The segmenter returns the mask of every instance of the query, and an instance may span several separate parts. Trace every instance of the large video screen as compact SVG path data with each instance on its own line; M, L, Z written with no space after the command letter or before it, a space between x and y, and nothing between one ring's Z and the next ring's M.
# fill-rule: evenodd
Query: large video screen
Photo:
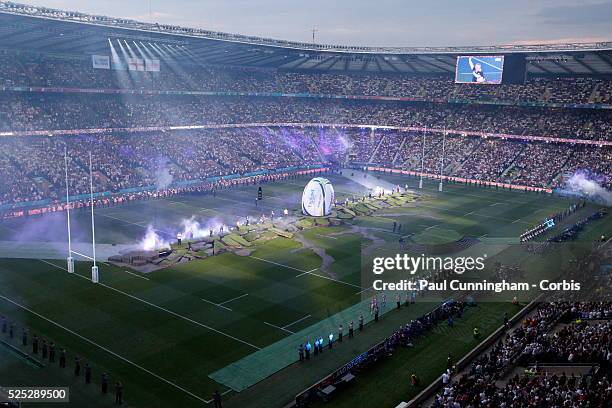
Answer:
M457 56L455 83L500 84L502 81L504 62L504 56Z

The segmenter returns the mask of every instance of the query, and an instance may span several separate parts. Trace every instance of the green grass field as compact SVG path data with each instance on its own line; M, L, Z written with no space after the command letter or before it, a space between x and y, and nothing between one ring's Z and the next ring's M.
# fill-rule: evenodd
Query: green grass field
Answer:
M567 207L571 201L559 197L449 184L443 193L437 193L435 183L426 183L424 199L409 207L385 209L338 227L317 227L303 232L301 241L279 237L259 246L249 257L228 253L145 274L100 263L101 284L95 286L89 280L91 262L77 262L77 274L68 274L62 259L0 259L0 313L62 346L93 364L95 382L103 370L124 383L126 404L135 407L209 407L212 392L218 388L229 406L282 406L303 389L396 329L397 324L388 324L325 359L312 362L312 369L307 370L291 365L274 376L290 378L270 386L273 377L239 394L209 378L209 374L338 313L363 299L360 250L375 240L396 244L399 234L391 232L393 222L402 223L401 235L412 235L422 243L441 243L467 235L481 238L485 245L495 246L496 257L528 263L537 261L522 257L511 244L522 232L551 213ZM307 179L295 179L280 183L263 185L265 199L255 207L256 186L220 191L215 196L189 196L135 203L96 211L96 237L99 245L127 245L139 242L149 224L170 238L181 219L195 216L200 220L221 220L232 226L238 216L256 217L263 212L299 209L299 197ZM421 370L424 381L438 374L438 362L422 356L451 348L458 357L475 345L468 340L456 342L463 335L435 332L432 341L403 352L383 370L398 371L404 386L387 391L376 371L359 379L360 388L374 393L369 401L375 401L377 389L388 404L407 398L410 393L405 367ZM65 251L65 222L63 213L44 217L0 223L0 241L22 240L30 243L29 258L52 247ZM0 359L0 384L28 377L37 384L72 384L75 389L73 406L111 406L112 400L100 398L97 386L86 389L56 367L33 368L15 356ZM465 327L480 319L489 319L492 332L507 304L499 303L484 304L465 318ZM364 186L336 174L330 177L339 200L364 192ZM74 241L88 242L89 237L87 212L73 213ZM584 234L585 242L610 229L609 219L592 225ZM409 320L413 314L432 306L391 313L388 322ZM396 176L381 176L381 181L414 187L417 180ZM333 405L352 406L356 400L343 396ZM585 215L597 207L590 205L580 213Z

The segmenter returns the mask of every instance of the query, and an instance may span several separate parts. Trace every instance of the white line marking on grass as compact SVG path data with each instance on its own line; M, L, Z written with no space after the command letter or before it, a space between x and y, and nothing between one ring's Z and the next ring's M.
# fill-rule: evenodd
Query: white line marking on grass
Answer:
M222 197L218 195L212 199L215 200L223 200L232 202L236 203L240 203L243 204L244 202L245 201L240 201L238 200L225 197Z
M465 214L463 215L473 215L481 217L496 219L496 220L511 221L510 219L497 216L493 216L481 214L479 214L474 211L473 212ZM421 207L427 208L431 208L437 210L445 211L453 213L457 213L459 211L452 209L443 207L427 206L429 205L420 204ZM526 223L524 224L530 224L528 223L524 222Z
M464 215L464 216L471 215L475 213L475 211L470 211L472 212L469 212L465 214Z
M146 280L150 280L150 279L141 275L131 272L127 270L123 270L123 272L127 273L136 277Z
M347 282L332 278L327 276L309 272L304 273L306 274L319 277L325 279L336 282L342 284L354 287L361 289L363 289L361 286L357 285Z
M168 384L194 398L207 404L211 402L204 399L191 392L169 380L143 367L120 355L97 343L62 325L38 313L33 310L14 301L0 294L0 298L1 298L18 307L62 329L86 342L103 350L121 360L139 369Z
M141 221L137 223L116 217L111 216L104 214L98 213L99 216L105 217L107 218L116 220L127 224L137 226L144 229L147 229L149 224L145 225L140 225L146 222L145 221ZM174 235L169 232L164 230L160 230L155 228L153 228L154 231L159 232L166 234L172 235Z
M49 265L53 266L57 268L65 271L67 272L69 271L65 268L61 267L60 266L42 259L37 259L40 261ZM82 276L77 274L77 276L85 278L85 277Z
M356 295L362 294L362 293L373 289L372 287L368 287L356 293Z
M295 276L296 278L305 275L310 275L315 276L333 281L339 283L359 288L359 289L363 289L362 287L354 284L336 279L322 275L314 273L312 272L318 269L318 268L313 269L309 271L306 271L286 265L267 260L262 258L256 257L251 255L252 258L279 266L287 268L301 272L300 274Z
M430 226L424 229L427 230L437 227L436 226L438 225L436 224L431 226Z
M274 328L284 331L291 334L293 334L295 333L283 327L278 326L268 322L264 321L263 322L263 323Z
M271 209L275 209L277 207L275 207L271 204L267 204L260 201L259 200L255 206L257 208ZM243 201L222 197L217 196L216 199L224 200L243 205L245 204L245 201Z
M305 272L307 271L287 265L279 263L265 259L250 255L250 257L258 260L272 264L290 269L295 270L299 272Z
M321 237L326 238L337 240L339 238L335 237L329 236L321 234L316 234L316 235Z
M235 297L226 301L222 302L218 304L220 306L233 301L237 300L246 296L248 296L248 293L245 293L245 294Z
M286 328L294 325L310 317L311 317L311 315L307 315L291 323L284 326L283 325L283 329L287 329Z
M483 238L487 236L489 234L484 234L479 237L479 238Z
M474 197L482 200L491 201L491 199L486 196L497 192L494 190L489 190L485 192L487 194L471 194L463 192L463 189L456 191L451 191L447 190L442 194L446 195L451 194L455 194L461 196ZM499 190L497 195L503 195L514 194L515 192L503 190ZM528 201L512 200L513 203L528 204L535 204L534 202ZM438 194L438 188L432 188L424 186L423 190L428 190Z
M496 216L491 216L483 214L474 213L473 215L475 215L481 217L490 218L500 220L510 221L510 219L498 217ZM522 221L517 221L520 222L524 223L526 224L530 224Z
M203 298L200 299L205 302L221 308L225 309L229 311L233 311L233 310L227 307L223 306L222 305L208 300Z
M299 277L303 276L303 275L311 273L317 270L319 268L315 268L309 271L306 271L300 274L295 276L296 278Z
M512 221L512 223L516 223L520 221L522 219L520 218L515 219L517 220Z
M212 327L199 322L170 310L133 295L100 282L96 284L141 302L179 318L229 338L258 350L262 349L261 348L248 342L235 337ZM67 269L41 259L39 260L62 270L67 271ZM70 274L81 278L90 281L90 279L77 273ZM224 308L226 307L221 306L220 307ZM232 310L228 308L225 309Z
M266 196L264 195L261 201L269 200L273 200L286 201L282 199L282 198L274 196Z

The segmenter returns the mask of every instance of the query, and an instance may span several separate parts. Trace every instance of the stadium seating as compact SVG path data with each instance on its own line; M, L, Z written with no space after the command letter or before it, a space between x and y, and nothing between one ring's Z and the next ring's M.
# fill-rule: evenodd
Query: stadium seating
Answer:
M414 171L538 187L559 187L572 172L586 170L598 177L604 186L611 185L610 147L469 136L463 132L477 132L570 139L607 140L612 139L612 114L609 110L514 106L474 103L441 103L448 100L538 102L591 104L608 102L612 81L584 78L532 78L524 85L504 85L497 87L459 87L450 78L363 74L359 75L289 72L257 69L195 66L166 61L161 72L117 72L92 68L90 59L4 53L0 53L0 86L8 87L0 95L0 132L6 132L0 143L0 170L8 175L0 193L0 205L60 198L62 191L64 149L70 152L70 170L80 176L72 178L70 189L77 195L88 191L85 156L94 149L94 174L96 191L114 191L156 185L160 171L167 171L173 181L198 181L209 177L326 163L339 164L368 163ZM96 89L111 89L237 92L267 92L412 97L431 102L363 101L321 98L238 96L99 94ZM440 132L427 134L424 158L422 153L422 132L334 127L251 126L175 131L167 127L221 124L248 124L307 123L424 127L450 130L443 143ZM29 136L9 137L12 132L91 129L117 129L93 136ZM92 88L94 92L78 93L62 90L45 93L16 91L17 86ZM147 133L127 131L136 128L155 128Z
M91 59L86 56L69 58L20 53L18 57L8 51L0 54L0 63L3 67L0 77L0 86L24 86L149 89L165 90L256 92L308 93L315 94L406 97L433 99L451 99L562 103L572 104L610 103L612 94L612 80L585 78L533 78L523 85L502 85L494 87L468 87L455 84L451 78L440 76L424 76L420 77L384 74L359 74L353 75L330 73L285 72L267 69L227 67L205 67L186 61L177 68L178 62L169 58L163 61L160 72L136 73L122 77L109 70L92 69Z
M609 393L609 377L606 373L610 358L608 348L611 327L608 320L591 322L579 320L557 331L553 330L561 319L609 318L612 312L610 303L595 303L554 302L541 304L533 315L524 320L522 326L509 333L486 354L474 361L469 370L455 381L447 384L434 400L432 407L495 406L604 406ZM536 372L523 376L514 376L501 387L499 383L508 373L508 369L516 364L524 365L548 363L571 364L586 363L600 366L600 370L587 384L586 377L544 374Z

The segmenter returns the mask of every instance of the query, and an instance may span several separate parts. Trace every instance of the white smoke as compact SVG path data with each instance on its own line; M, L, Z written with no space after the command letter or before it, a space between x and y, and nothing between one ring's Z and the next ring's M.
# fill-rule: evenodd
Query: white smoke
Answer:
M140 243L140 247L146 251L150 251L158 249L170 248L170 243L157 234L152 225L148 225L147 230L145 236Z
M186 239L198 239L208 237L210 236L211 231L215 234L221 231L227 232L229 227L224 224L216 218L209 220L205 223L202 223L196 220L194 215L190 218L181 220L181 234Z
M173 181L173 177L170 172L167 166L164 166L156 171L155 176L155 185L157 190L162 190L167 189L171 185Z
M223 231L224 233L229 231L229 227L216 219L209 220L205 223L198 222L193 215L191 218L185 218L181 220L180 227L174 230L175 232L168 231L163 235L178 236L179 233L184 240L196 240L211 236L211 230L213 234L217 234ZM146 251L166 248L170 248L170 241L168 241L158 234L152 225L148 225L146 233L140 243L140 248Z
M192 217L188 219L184 219L181 221L182 229L182 236L188 239L196 239L205 237L210 234L210 228L203 227L199 222L194 219L196 218L192 216Z
M343 172L346 178L347 178L354 182L359 184L369 190L372 194L377 195L381 192L391 193L396 187L396 185L381 179L377 179L376 174L370 174L357 170L350 170L349 174L347 170Z
M612 205L612 192L604 188L596 181L590 178L585 174L581 172L577 172L570 177L566 182L566 188L571 191L588 197L597 201L599 201L607 205Z

